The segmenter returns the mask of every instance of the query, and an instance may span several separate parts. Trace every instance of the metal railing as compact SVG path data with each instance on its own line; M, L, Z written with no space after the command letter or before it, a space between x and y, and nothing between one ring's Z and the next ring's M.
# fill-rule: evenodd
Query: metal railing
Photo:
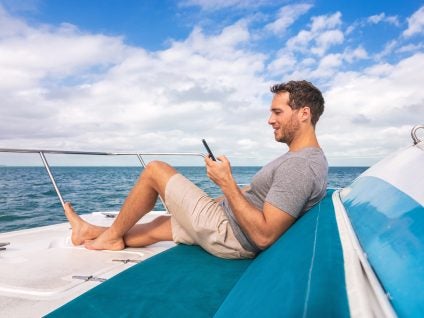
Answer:
M28 153L39 154L44 165L58 197L64 209L65 202L61 193L58 187L45 154L60 154L83 155L88 155L111 156L137 156L143 168L146 168L146 164L142 156L198 156L203 157L207 156L201 153L181 152L175 152L164 153L154 152L150 153L146 152L103 152L81 151L71 151L53 150L31 149L18 149L0 148L0 152L7 153ZM169 212L165 203L163 199L159 195L159 198L167 211Z
M424 125L416 125L418 126L414 126L411 131L411 136L413 140L414 145L418 144L419 143L423 141L417 136L417 131L420 129L424 130Z

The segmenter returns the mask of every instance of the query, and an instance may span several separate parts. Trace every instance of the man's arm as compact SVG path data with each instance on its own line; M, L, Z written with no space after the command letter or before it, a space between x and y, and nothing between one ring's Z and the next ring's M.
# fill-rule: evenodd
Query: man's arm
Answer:
M241 228L247 235L260 249L264 249L277 240L294 222L295 218L282 210L275 207L268 203L264 204L262 212L254 206L244 197L243 193L237 185L232 175L229 161L224 155L218 158L220 163L205 157L208 177L220 187L228 201L233 212Z
M214 198L215 201L219 203L220 202L222 202L225 198L225 196L224 195ZM244 192L251 190L249 189L251 188L249 184L248 186L246 186L240 189L243 192L241 193L246 193Z

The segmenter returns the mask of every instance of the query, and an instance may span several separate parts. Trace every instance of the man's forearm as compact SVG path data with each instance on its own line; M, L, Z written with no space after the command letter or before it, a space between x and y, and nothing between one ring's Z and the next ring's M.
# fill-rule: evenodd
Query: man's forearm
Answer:
M215 198L214 199L215 201L219 203L223 201L225 198L225 196L223 195ZM243 194L247 191L249 191L251 187L250 186L246 186L240 189Z
M265 227L266 225L266 221L263 213L249 202L245 197L243 193L249 189L249 188L240 189L234 181L231 181L221 187L221 188L230 205L231 208L238 223L245 234L259 247L260 247L265 239L266 233Z
M208 177L220 187L229 203L231 208L238 223L245 234L260 248L265 248L269 242L269 235L271 232L265 218L264 213L251 204L245 197L233 178L229 161L224 155L217 158L220 162L220 163L214 161L207 157L205 159Z

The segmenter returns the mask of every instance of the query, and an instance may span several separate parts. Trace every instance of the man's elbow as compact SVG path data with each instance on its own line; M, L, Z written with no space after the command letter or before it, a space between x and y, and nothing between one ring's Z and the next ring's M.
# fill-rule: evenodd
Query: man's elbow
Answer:
M264 232L256 235L254 239L254 242L256 245L260 250L264 250L270 246L282 236L290 226L292 224L288 224L285 228L277 230L278 231Z
M278 237L275 237L267 235L259 235L255 240L255 244L260 250L264 250L270 246L276 241Z
M286 213L279 211L277 215L274 215L274 218L270 218L268 221L264 219L265 222L261 226L257 226L253 232L254 233L251 238L252 240L259 249L262 250L266 249L281 237L295 221L295 218L290 215ZM265 218L265 212L264 215Z

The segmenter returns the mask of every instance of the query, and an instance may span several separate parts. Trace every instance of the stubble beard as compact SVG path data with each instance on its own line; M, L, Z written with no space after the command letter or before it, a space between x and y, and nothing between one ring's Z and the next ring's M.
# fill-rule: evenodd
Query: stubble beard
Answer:
M286 125L282 126L280 129L281 136L280 137L276 136L276 141L280 142L285 143L288 145L290 145L294 138L298 130L300 125L298 121L292 116Z

